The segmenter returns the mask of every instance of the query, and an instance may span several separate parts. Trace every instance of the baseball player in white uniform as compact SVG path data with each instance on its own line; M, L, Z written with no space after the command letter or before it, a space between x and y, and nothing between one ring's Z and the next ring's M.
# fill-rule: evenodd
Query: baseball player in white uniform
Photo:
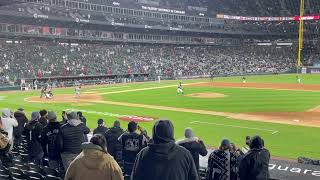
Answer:
M75 89L75 94L76 98L80 98L81 90L81 86L76 86Z
M184 93L182 85L182 83L180 82L177 89L177 94L180 94L180 92L183 96Z

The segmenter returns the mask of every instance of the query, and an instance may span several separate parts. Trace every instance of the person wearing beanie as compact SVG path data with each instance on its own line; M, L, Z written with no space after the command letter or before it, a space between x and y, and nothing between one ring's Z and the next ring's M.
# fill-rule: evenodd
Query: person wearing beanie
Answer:
M40 139L43 128L42 124L39 122L40 116L40 114L37 110L36 112L32 112L31 117L31 119L25 127L25 133L27 138L28 148L29 160L34 163L40 165L42 161L42 159L44 155L41 143L41 139Z
M185 139L180 140L176 142L179 145L185 148L190 151L194 160L197 169L199 172L199 155L204 156L206 156L208 152L202 140L201 140L197 137L195 137L193 132L191 128L186 128L185 131Z
M23 108L19 108L14 114L14 116L18 123L18 126L13 128L14 144L19 146L22 141L22 136L24 129L25 126L28 122L28 118L26 116Z
M12 111L9 109L3 109L2 114L1 122L3 130L8 133L9 142L10 146L10 150L8 151L11 151L13 147L14 138L13 133L13 129L18 126L18 122L17 121L14 117Z
M140 151L140 150L146 146L148 141L146 137L142 134L140 134L136 133L137 128L138 124L136 122L132 121L128 123L128 132L123 133L118 139L119 143L121 144L122 152L122 156L124 171L125 175L126 175L130 176L132 171L133 165L135 161L137 155Z
M120 126L120 122L116 120L114 123L113 127L112 127L105 133L105 137L108 143L107 142L108 153L114 157L116 159L114 160L120 161L122 157L121 156L121 145L118 140L118 139L124 132L122 128Z
M59 170L62 164L60 149L62 145L61 146L62 141L60 135L59 137L60 129L60 122L57 121L57 117L55 112L49 111L47 116L48 122L47 126L43 129L41 136L41 140L44 153L45 154L47 154L49 161L49 166L50 168Z
M141 150L137 156L133 169L131 177L131 180L185 180L199 180L199 176L193 159L191 153L186 149L180 146L175 143L174 134L174 129L173 125L170 120L157 120L153 128L152 143L149 143L147 147Z
M107 144L106 140L104 136L98 133L91 138L89 143L83 143L81 147L82 151L71 163L67 171L65 176L65 180L90 180L88 179L97 180L124 180L123 174L121 169L118 164L111 155L107 153Z
M94 128L93 135L95 134L99 134L97 133L104 135L108 129L105 125L105 123L103 119L98 119L97 123L98 125L98 126L95 130Z
M240 180L268 180L270 175L269 174L269 168L270 154L268 150L264 148L264 140L259 136L255 136L251 138L250 146L249 144L250 149L244 156L239 166L239 174Z
M67 169L72 160L81 152L81 144L86 141L85 137L90 131L90 129L81 122L78 117L77 112L68 112L67 115L67 123L62 125L60 129L60 134L62 142L61 152L61 156L64 168Z
M230 141L224 138L221 142L219 149L216 150L211 153L208 160L208 164L206 176L206 180L237 180L237 158L235 152L230 151L230 147L231 145Z

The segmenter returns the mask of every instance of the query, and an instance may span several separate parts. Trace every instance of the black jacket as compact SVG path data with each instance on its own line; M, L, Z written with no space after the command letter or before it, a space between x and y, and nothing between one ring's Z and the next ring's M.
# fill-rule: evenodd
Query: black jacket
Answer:
M269 172L268 167L270 158L270 154L268 150L263 148L261 149L251 149L244 157L240 163L239 170L239 174L240 180L268 180L269 178Z
M42 124L37 121L39 120L32 120L34 121L30 121L25 127L25 133L27 138L28 148L28 152L30 156L35 156L43 152L41 144L41 139L40 139L43 128Z
M16 127L14 127L13 131L13 135L16 137L20 137L22 134L24 130L25 125L28 123L28 120L24 112L18 111L17 110L14 114L14 116L16 119L18 123L18 126Z
M114 158L118 158L116 156L116 152L119 151L121 151L121 145L118 140L118 139L124 132L121 128L117 127L112 127L105 133L105 137L107 141L107 147L108 153L114 157Z
M44 153L45 154L47 154L50 160L59 160L60 158L60 153L61 149L60 149L62 145L60 143L62 142L59 135L60 131L60 126L61 126L59 122L49 122L47 126L43 129L41 136L41 140Z
M162 144L150 144L139 153L136 159L131 177L131 180L199 180L198 174L196 168L194 161L189 151L173 142Z
M47 126L48 122L47 118L43 117L40 117L39 121L42 125L43 127Z
M79 119L86 127L86 122L87 122L86 118L84 116L80 116L82 117L79 117Z
M95 130L94 128L93 134L100 134L104 135L105 133L108 129L107 127L103 126L98 126Z
M84 136L90 132L90 129L84 125L81 121L77 120L69 120L66 124L62 125L60 129L60 138L62 141L60 144L62 145L61 150L61 152L65 153L78 154L81 152L81 144L85 141Z
M122 157L125 164L132 164L131 167L135 161L137 155L143 147L144 148L147 144L147 140L145 136L141 134L138 134L134 132L133 133L125 132L119 138L119 142L121 143L122 151Z
M198 138L188 138L177 142L178 145L182 146L188 150L189 150L194 160L197 170L199 170L199 155L204 156L206 156L208 152L202 140L200 142Z

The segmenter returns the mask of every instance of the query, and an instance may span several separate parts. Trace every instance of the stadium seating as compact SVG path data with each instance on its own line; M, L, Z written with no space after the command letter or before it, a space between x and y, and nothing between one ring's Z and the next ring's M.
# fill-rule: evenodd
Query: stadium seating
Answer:
M23 141L20 145L14 146L13 150L12 151L14 155L13 154L12 162L13 162L11 167L6 167L2 165L1 164L0 171L0 179L7 180L62 180L61 176L61 172L59 172L46 166L42 167L37 165L33 163L29 163L28 156L29 156L27 151L26 148L27 145L25 140L23 140ZM21 152L20 154L14 153L16 152Z
M209 75L235 75L243 73L249 74L270 73L281 73L290 71L294 67L295 57L294 50L290 47L284 47L280 50L273 47L250 46L234 47L197 47L154 45L129 45L125 44L115 45L91 44L63 45L53 42L25 42L21 44L8 44L4 41L1 41L0 57L3 59L0 62L0 72L0 85L10 81L15 81L19 78L35 77L70 76L117 74L140 73L147 73L154 77L160 75L164 78L171 77Z

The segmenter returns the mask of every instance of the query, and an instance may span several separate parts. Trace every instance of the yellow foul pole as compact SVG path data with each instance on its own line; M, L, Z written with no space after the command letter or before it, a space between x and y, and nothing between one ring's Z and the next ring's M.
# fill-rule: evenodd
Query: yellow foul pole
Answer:
M298 47L299 45L298 50L298 56L297 65L297 69L300 68L301 64L301 53L303 46L303 38L304 24L303 20L304 12L304 0L300 0L300 10L299 31L299 36Z

